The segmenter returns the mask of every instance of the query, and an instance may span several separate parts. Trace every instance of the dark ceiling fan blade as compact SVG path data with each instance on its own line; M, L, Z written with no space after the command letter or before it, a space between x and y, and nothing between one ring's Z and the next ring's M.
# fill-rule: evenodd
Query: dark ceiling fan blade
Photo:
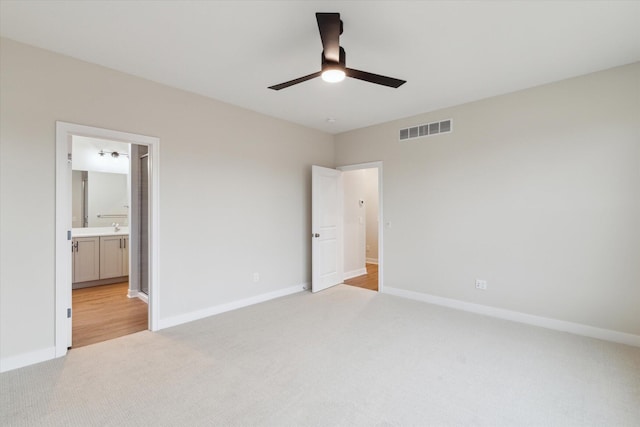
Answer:
M343 24L338 13L323 13L317 12L316 18L323 47L322 62L322 70L318 72L283 83L268 87L274 90L280 90L291 86L314 78L323 75L327 81L333 82L342 80L343 75L339 72L343 71L347 76L368 82L389 87L398 88L407 81L394 78L349 68L345 67L346 61L346 54L343 48L340 47L339 38L343 31Z
M276 90L280 90L291 86L296 84L301 83L319 76L321 75L321 71L311 74L286 82L272 86L268 87L271 89Z
M345 68L345 72L347 76L369 82L390 87L397 88L406 82L406 81L376 74L349 68Z
M340 58L339 51L339 37L342 32L342 24L339 13L316 13L316 17L324 52L324 56L327 60L338 63Z

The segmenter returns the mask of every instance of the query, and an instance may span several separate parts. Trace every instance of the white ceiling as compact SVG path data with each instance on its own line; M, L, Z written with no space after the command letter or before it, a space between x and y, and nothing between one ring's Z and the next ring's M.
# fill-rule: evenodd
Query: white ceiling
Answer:
M640 61L640 2L636 1L347 1L37 1L0 0L0 34L6 37L196 93L324 131L337 133L501 94L633 62ZM266 87L320 70L321 46L314 12L339 12L345 25L340 44L347 50L347 66L409 81L397 90L350 79L333 85L318 78L278 92Z

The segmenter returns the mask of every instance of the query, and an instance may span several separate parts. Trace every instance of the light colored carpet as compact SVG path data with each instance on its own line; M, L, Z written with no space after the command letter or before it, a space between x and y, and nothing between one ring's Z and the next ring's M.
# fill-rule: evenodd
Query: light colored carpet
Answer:
M143 332L71 351L66 357L0 375L0 425L131 426L263 425L268 426L482 425L489 426L640 426L640 349L504 321L341 285L317 294L301 293L172 328L158 333Z

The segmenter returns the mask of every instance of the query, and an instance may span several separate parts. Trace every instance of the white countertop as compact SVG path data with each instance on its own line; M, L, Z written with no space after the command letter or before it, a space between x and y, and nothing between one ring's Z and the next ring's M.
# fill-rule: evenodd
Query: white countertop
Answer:
M106 236L125 235L129 235L129 230L128 226L121 226L117 232L114 229L114 227L99 227L77 228L72 228L72 237L87 237Z

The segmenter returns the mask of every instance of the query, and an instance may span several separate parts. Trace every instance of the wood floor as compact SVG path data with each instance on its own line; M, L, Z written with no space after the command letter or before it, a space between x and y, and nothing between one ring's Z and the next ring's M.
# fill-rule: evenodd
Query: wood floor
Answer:
M148 305L139 298L127 298L128 282L98 286L72 290L73 318L72 327L72 349L104 341L148 329Z
M345 284L349 285L363 288L371 290L378 291L378 264L370 264L366 264L367 274L355 277L344 281Z

